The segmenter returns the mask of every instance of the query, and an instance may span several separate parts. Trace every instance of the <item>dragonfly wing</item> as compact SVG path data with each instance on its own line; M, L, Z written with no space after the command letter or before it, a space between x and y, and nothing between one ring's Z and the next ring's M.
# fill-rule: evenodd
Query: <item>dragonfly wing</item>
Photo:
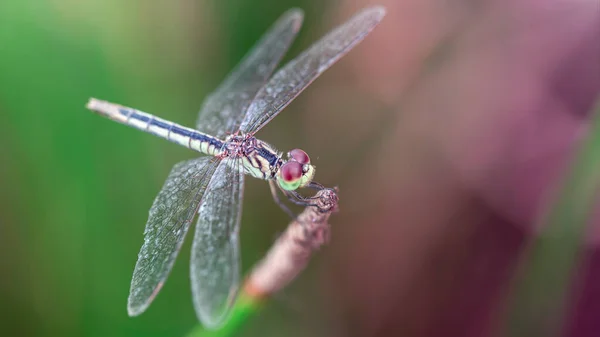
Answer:
M197 123L197 129L202 132L210 134L222 139L229 133L237 131L249 105L259 90L266 82L294 39L302 24L303 12L298 9L291 9L284 13L263 36L260 40L229 75L213 94L208 96L200 111Z
M146 310L161 288L173 266L174 262L183 242L191 221L196 213L209 181L220 161L210 157L201 157L196 159L182 162L175 165L149 211L149 216L144 233L144 242L139 253L133 274L128 302L128 311L131 317L138 315Z
M207 189L199 210L199 216L192 247L191 270L191 281L194 306L199 319L206 327L215 328L219 326L227 319L231 306L236 298L240 273L239 250L239 228L242 206L244 175L241 165L241 160L231 159L224 159L218 167Z
M258 93L250 105L247 113L241 125L240 130L246 133L253 133L259 130L270 121L322 73L360 42L382 19L385 14L384 7L373 7L361 11L348 21L329 33L277 72Z

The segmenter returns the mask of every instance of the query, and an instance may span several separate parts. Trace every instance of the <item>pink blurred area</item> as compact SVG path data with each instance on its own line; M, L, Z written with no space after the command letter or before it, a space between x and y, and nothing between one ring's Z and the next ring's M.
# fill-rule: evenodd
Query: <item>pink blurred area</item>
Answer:
M538 216L543 212L578 141L585 137L589 114L600 89L600 10L598 1L434 1L379 1L389 10L382 24L350 55L331 70L334 74L316 82L307 95L306 124L312 127L311 145L320 153L334 154L338 162L316 173L319 181L339 184L341 213L332 218L333 237L324 274L330 291L339 302L339 336L483 336L493 330L525 242L535 235ZM598 254L593 252L584 285L583 301L576 305L568 336L591 336L600 329L598 304L600 272ZM376 2L346 0L335 15L340 21L362 7ZM600 232L590 231L590 252L600 241Z

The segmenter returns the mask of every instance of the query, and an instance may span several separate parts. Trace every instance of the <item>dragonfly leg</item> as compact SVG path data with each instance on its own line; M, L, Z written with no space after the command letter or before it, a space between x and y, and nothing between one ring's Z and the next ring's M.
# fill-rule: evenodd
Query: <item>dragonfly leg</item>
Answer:
M317 182L313 181L311 181L306 187L314 189L318 191L325 189L325 186Z
M284 194L291 202L297 205L305 207L310 206L319 206L315 203L309 202L315 198L313 197L305 197L301 195L295 191L290 191L282 190Z
M330 208L322 208L314 201L318 197L305 197L295 191L288 191L280 188L275 181L269 179L269 184L270 188L273 198L278 205L294 220L296 216L289 208L289 207L282 202L277 193L277 188L279 188L286 197L293 203L300 206L306 207L310 206L317 207L320 213L330 212ZM306 187L309 187L318 190L327 189L322 185L316 182L312 182Z
M273 180L269 180L269 184L271 192L272 195L274 200L284 212L286 212L292 219L296 219L296 215L291 211L289 207L282 202L277 192L277 188L275 184L276 184Z
M320 213L326 213L331 211L331 205L328 207L322 207L320 204L312 200L320 199L316 196L310 197L305 197L294 191L284 191L289 200L293 202L298 205L307 206L312 206L317 207ZM336 193L338 192L337 187L333 188L327 188L322 185L316 182L314 186L307 186L314 188L320 188L320 190L327 189L332 190ZM324 204L329 204L328 202Z

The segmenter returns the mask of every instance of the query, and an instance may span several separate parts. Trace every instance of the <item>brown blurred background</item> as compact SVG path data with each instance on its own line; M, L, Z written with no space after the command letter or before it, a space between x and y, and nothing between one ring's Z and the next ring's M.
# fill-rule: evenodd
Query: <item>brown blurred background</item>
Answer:
M0 4L0 177L0 336L182 336L197 324L191 303L188 273L189 238L167 284L149 310L138 318L127 318L125 306L130 280L150 205L174 163L195 156L183 148L94 116L83 108L90 95L124 104L191 126L202 102L273 21L290 6L305 10L305 24L286 61L361 8L371 4L386 5L388 12L382 24L360 45L312 85L257 136L283 150L299 147L307 151L317 166L317 182L339 186L341 212L332 217L332 240L299 279L270 303L261 315L249 323L240 336L486 336L497 322L524 244L536 234L535 220L543 212L578 141L586 134L589 113L600 88L600 6L598 1L569 0L399 1L230 1L181 0L166 2L127 1L7 0ZM272 201L266 183L248 178L241 235L244 271L261 258L288 220ZM600 238L589 232L589 267L580 283L583 295L569 313L568 331L570 336L592 336L599 330L600 263L595 244Z

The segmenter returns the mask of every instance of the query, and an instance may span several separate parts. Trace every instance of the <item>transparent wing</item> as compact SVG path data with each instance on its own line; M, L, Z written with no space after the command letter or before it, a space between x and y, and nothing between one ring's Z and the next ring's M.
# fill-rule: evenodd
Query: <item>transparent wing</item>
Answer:
M210 134L222 139L229 133L237 131L248 106L258 91L266 82L294 39L302 24L303 12L299 9L291 9L284 13L263 36L260 40L226 79L205 101L200 111L197 123L197 129L202 132Z
M385 13L384 7L373 7L361 11L348 21L329 33L277 72L259 92L251 104L241 125L240 130L247 133L254 133L263 127L283 109L315 79L356 45L381 21Z
M226 319L237 294L240 270L239 261L239 228L242 206L244 176L240 160L232 159L224 159L218 167L202 201L199 212L199 216L192 248L191 268L191 281L194 306L199 319L207 328L215 328L220 326Z
M173 266L176 257L180 249L192 219L198 209L200 202L212 175L220 161L211 157L200 157L200 158L179 163L175 165L149 211L149 216L144 233L144 242L138 256L132 279L128 303L128 311L130 316L136 316L145 311L161 288Z

